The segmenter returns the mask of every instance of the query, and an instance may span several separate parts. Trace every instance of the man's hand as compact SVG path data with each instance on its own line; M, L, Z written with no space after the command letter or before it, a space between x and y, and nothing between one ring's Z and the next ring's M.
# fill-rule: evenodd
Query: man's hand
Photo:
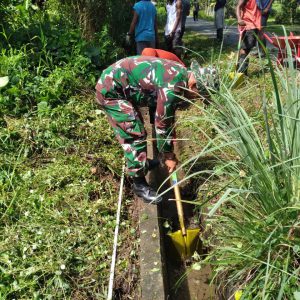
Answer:
M173 30L169 35L169 37L173 39L173 38L175 34L175 32Z
M167 166L169 173L172 173L176 168L178 162L176 158L174 159L166 159L165 161L165 165Z
M239 21L238 19L238 24L241 26L246 26L246 24L244 20L240 19Z
M265 8L262 12L263 15L267 15L269 12L269 8L267 8L269 7Z
M126 45L129 46L131 46L132 42L132 35L128 33L126 34L126 38L125 42L126 40Z

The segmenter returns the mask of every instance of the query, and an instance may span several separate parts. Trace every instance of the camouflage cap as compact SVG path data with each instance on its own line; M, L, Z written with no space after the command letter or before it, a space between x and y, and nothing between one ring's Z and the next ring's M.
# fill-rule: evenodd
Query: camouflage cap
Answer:
M203 92L214 91L219 90L220 82L218 73L217 69L211 66L207 67L200 67L199 63L197 61L193 60L191 64L190 70L191 70L195 77L196 81L197 88L200 93Z

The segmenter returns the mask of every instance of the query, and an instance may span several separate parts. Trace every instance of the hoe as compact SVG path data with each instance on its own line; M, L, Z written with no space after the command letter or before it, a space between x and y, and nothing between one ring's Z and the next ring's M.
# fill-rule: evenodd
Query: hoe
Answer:
M178 184L177 175L174 171L171 176L171 182L173 186L175 194L176 204L179 222L180 226L180 230L168 234L170 237L176 249L181 257L187 258L191 257L197 248L197 246L199 239L200 228L192 229L186 229L184 222L184 216L182 203L180 191Z

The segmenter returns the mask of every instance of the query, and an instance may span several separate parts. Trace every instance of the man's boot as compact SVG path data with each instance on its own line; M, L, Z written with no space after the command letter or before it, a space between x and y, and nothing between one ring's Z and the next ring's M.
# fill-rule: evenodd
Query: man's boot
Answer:
M145 177L137 177L133 178L133 190L136 195L142 198L145 203L156 204L160 203L163 200L161 196L158 196L156 191L152 188L150 187L146 181Z
M146 166L148 171L150 171L154 169L159 166L160 162L159 160L154 158L155 159L150 159L148 158L146 162Z

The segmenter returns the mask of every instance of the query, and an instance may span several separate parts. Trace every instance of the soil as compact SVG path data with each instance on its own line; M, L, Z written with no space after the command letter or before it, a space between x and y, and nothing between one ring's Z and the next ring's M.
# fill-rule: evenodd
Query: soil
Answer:
M127 216L131 221L131 227L136 229L135 235L127 235L122 244L118 251L118 259L129 261L126 269L121 272L117 272L115 276L114 289L114 300L139 300L140 290L139 292L140 273L139 258L140 248L134 245L137 245L136 241L139 240L140 233L139 232L139 200L132 194L130 186L131 186L131 183L127 183L126 191L124 197L124 198L133 199L133 201L129 204L123 206L123 211L126 211ZM126 234L129 232L122 232L121 230L120 235ZM135 251L135 255L131 255L131 251Z

